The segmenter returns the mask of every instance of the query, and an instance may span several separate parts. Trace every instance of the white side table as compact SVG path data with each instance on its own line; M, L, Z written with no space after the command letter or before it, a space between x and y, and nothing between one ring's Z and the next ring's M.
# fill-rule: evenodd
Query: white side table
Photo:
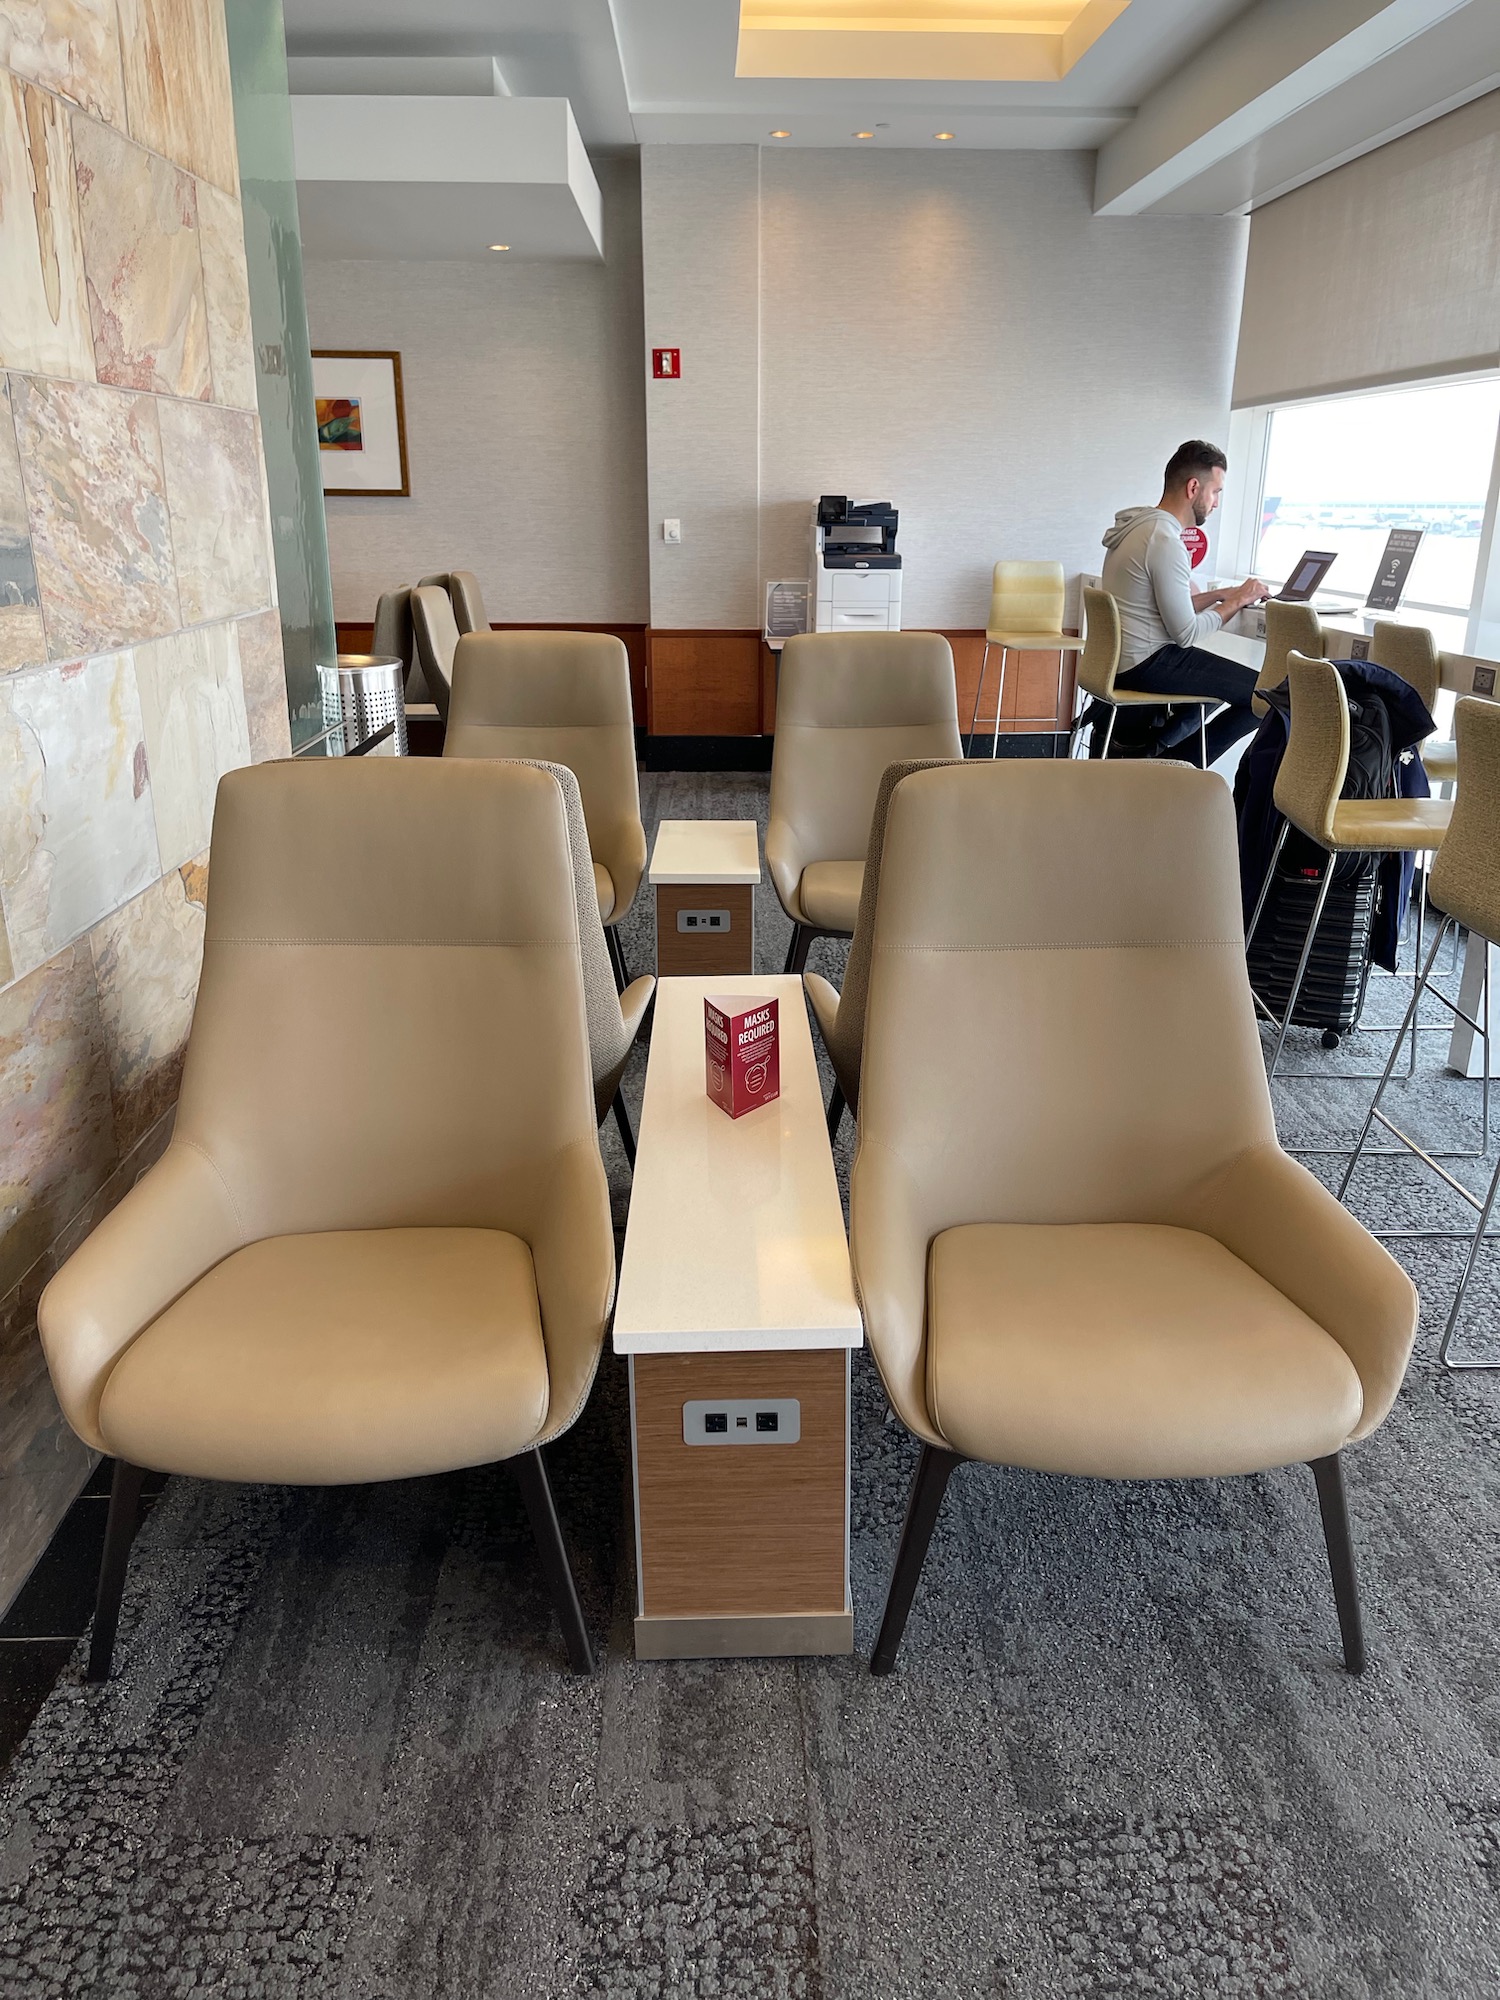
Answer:
M761 877L758 828L754 821L666 821L659 825L648 878L656 891L658 975L749 975L754 973L754 890Z
M849 1354L864 1338L800 979L778 976L742 979L668 977L659 987L613 1335L615 1350L629 1356L638 1594L635 1640L638 1658L829 1654L853 1651L853 1616L849 1593ZM780 1001L780 1098L733 1121L705 1095L703 999L729 994Z

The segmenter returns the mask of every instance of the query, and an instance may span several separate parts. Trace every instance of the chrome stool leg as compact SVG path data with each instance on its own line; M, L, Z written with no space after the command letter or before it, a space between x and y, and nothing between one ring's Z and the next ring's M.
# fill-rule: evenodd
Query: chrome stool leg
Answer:
M1292 1020L1332 881L1336 857L1331 851L1326 857L1313 910L1298 962L1267 1078L1274 1078Z
M972 757L974 738L977 732L977 725L986 673L990 643L986 639L981 658L981 669L976 691L970 729L965 748L965 757Z
M992 746L992 761L998 757L998 742L1003 705L1003 696L1005 681L1008 647L1004 643L1000 647L1000 658L996 702L996 710Z

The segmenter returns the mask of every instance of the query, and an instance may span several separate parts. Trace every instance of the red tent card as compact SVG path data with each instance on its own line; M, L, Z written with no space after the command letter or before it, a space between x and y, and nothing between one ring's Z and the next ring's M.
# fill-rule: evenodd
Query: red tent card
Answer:
M779 1001L727 995L705 1000L706 1093L725 1112L734 1118L779 1098Z

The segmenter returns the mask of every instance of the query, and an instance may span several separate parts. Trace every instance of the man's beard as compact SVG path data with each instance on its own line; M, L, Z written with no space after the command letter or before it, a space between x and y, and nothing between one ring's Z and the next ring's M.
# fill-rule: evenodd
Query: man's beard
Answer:
M1194 499L1191 505L1196 525L1201 528L1205 525L1211 511L1207 503L1200 499Z

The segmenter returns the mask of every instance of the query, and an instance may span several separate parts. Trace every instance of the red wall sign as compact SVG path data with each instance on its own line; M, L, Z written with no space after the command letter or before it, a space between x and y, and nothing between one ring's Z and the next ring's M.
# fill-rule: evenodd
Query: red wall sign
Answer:
M1195 526L1184 530L1182 539L1190 557L1190 566L1195 569L1203 562L1208 550L1208 539L1203 529Z
M680 348L657 347L652 349L653 379L679 379L681 374Z

